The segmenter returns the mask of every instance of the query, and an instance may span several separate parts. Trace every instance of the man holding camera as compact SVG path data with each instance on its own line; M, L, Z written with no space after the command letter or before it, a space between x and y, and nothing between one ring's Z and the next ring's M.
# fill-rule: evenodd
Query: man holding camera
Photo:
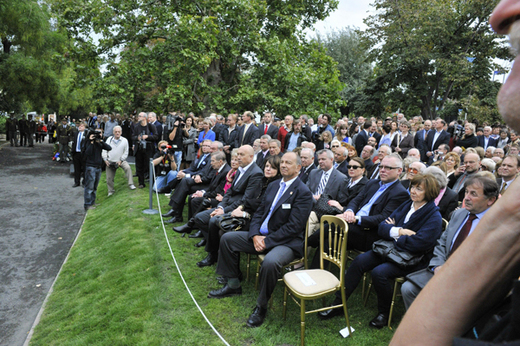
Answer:
M171 146L169 146L167 141L161 140L158 144L158 152L154 155L153 160L153 164L155 168L155 182L153 186L153 190L159 193L163 193L170 190L167 185L176 178L178 173L173 150Z
M138 123L135 124L133 128L132 139L135 144L135 152L134 150L135 158L136 172L139 182L139 188L145 188L145 173L148 167L150 158L154 155L154 141L157 140L157 129L147 121L147 114L144 112L140 112L138 116Z
M113 136L107 137L106 143L113 149L109 151L105 150L102 151L102 158L106 165L106 179L108 192L108 196L112 196L115 192L114 185L114 178L116 170L120 167L123 169L129 188L132 190L136 189L133 180L132 171L127 161L129 150L128 140L122 136L122 127L117 125L113 129Z
M183 141L183 131L185 124L185 120L180 112L179 115L174 113L169 116L170 121L168 125L168 129L167 140L172 149L175 160L176 166L176 170L179 171L181 164L182 159Z
M101 174L101 168L103 164L102 150L110 151L112 148L102 140L102 131L99 129L96 130L88 134L88 139L85 144L84 148L85 168L84 206L85 210L95 209L95 202L97 189Z

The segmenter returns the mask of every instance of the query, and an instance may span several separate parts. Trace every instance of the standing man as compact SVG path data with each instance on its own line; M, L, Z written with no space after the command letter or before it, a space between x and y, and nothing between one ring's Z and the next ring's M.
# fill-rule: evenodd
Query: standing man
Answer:
M435 127L435 131L430 131L427 138L427 150L426 155L428 158L434 155L434 151L437 150L440 144L445 144L449 145L450 134L444 130L446 123L443 119L437 118L433 124Z
M14 146L18 147L18 140L17 136L18 122L14 116L14 114L11 114L6 123L7 132L11 147Z
M280 275L282 267L291 262L295 257L303 255L303 241L305 234L305 226L312 207L312 194L298 177L301 167L300 159L295 153L289 152L282 157L280 169L283 179L271 183L266 190L264 199L255 213L251 222L249 232L227 232L221 239L218 264L216 272L224 277L229 278L226 284L220 289L209 292L208 298L222 298L242 294L239 277L240 276L239 259L240 252L266 255L259 273L260 292L254 309L247 321L248 327L257 327L262 325L266 316L268 303Z
M231 152L234 148L235 143L238 133L238 127L236 126L237 118L237 114L229 114L226 121L227 126L223 126L217 139L223 144L223 150L226 155L226 161L231 163Z
M18 127L20 134L20 146L24 146L24 148L27 144L27 131L28 123L26 119L25 120L25 115L22 114L22 118L18 121Z
M157 135L157 139L154 142L154 146L156 152L157 150L157 143L162 139L163 135L162 133L163 129L162 124L157 119L156 113L152 112L148 112L148 122L154 126L155 126L156 130L156 131L153 132Z
M252 147L256 139L259 138L259 129L253 123L253 119L254 115L251 111L245 111L242 116L243 125L239 128L237 136L235 143L234 148L239 148L243 145L249 145Z
M496 179L500 189L500 195L503 195L511 184L516 178L520 172L520 157L512 155L507 155L503 160L501 165L499 169L499 173L501 178Z
M360 127L359 133L357 135L355 141L355 147L359 157L360 155L361 157L361 151L362 153L364 147L368 144L368 130L369 130L371 126L372 125L368 123L364 123L363 128Z
M283 126L279 129L277 138L281 143L281 148L285 148L285 145L286 135L291 132L293 127L294 117L291 115L287 115L284 120L284 126ZM275 138L277 137L272 137Z
M56 136L58 140L59 146L59 156L56 160L63 163L69 161L68 154L69 149L68 144L70 139L71 129L67 124L67 119L64 117L61 124L56 128Z
M424 125L423 129L416 132L414 139L414 147L418 149L420 151L421 161L423 162L427 162L428 160L427 155L426 157L427 147L427 137L430 131L432 126L432 122L430 120L426 120L425 122L424 120Z
M87 134L85 130L86 126L86 122L81 122L78 127L78 131L73 135L72 151L72 155L74 170L74 183L73 188L80 186L82 180L84 185L85 181L85 161L83 156L84 146Z
M102 140L102 129L95 129L97 130L88 134L88 139L85 143L84 158L85 156L85 176L84 199L84 207L86 212L91 209L95 209L95 203L98 186L101 174L101 168L103 164L102 154L102 150L110 151L111 147Z
M464 164L462 165L451 175L449 177L448 187L450 188L459 194L459 200L461 203L464 198L464 186L465 180L477 173L480 169L480 158L478 154L472 153L467 153L464 157Z
M287 133L284 140L285 146L285 152L294 150L297 147L301 147L302 142L307 140L307 138L302 134L301 129L301 124L299 120L295 120L297 121L294 121L292 127L292 131Z
M489 126L485 126L483 132L485 133L481 136L478 136L478 146L483 147L485 151L488 147L489 146L497 147L497 140L491 137L492 132L492 128Z
M122 136L122 127L117 125L113 129L113 136L107 137L107 144L113 149L109 151L103 149L102 154L103 160L106 165L106 179L108 192L108 196L113 195L115 191L114 186L114 178L116 170L120 167L123 169L127 182L129 188L132 190L136 189L135 184L134 186L132 171L127 161L129 150L129 145L127 139Z
M302 181L302 182L306 184L308 180L310 172L316 168L316 166L314 163L314 152L312 149L308 148L302 148L300 155L302 166L299 176L299 177Z
M262 131L261 135L268 135L275 140L278 136L279 128L273 124L272 123L272 115L270 112L266 112L263 117L264 123L263 123L261 131Z
M135 144L135 158L136 172L139 182L139 188L145 188L145 172L148 170L150 158L153 156L154 148L153 142L158 138L156 132L157 132L156 127L148 123L145 111L138 114L138 123L134 124L132 138Z
M34 147L34 136L36 132L36 124L34 120L33 119L32 115L28 115L28 119L26 123L26 133L28 141L28 147Z

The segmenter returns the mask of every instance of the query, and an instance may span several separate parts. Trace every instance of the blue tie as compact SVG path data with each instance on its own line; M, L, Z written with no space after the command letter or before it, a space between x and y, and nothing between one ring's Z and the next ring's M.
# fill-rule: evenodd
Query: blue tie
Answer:
M282 181L280 186L278 195L277 195L275 200L272 204L269 212L267 216L262 224L260 228L260 232L263 236L268 234L268 223L273 212L274 208L283 194L286 186L285 182Z
M81 151L81 146L82 132L79 132L79 134L78 138L76 151L79 152Z

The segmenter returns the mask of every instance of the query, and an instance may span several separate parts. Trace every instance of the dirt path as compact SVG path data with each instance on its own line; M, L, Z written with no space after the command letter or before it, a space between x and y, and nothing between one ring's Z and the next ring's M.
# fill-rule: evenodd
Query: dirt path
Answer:
M79 230L84 217L82 187L72 188L73 180L69 173L69 164L61 164L51 160L52 144L35 144L35 148L2 146L0 150L0 233L0 345L22 345L53 282Z

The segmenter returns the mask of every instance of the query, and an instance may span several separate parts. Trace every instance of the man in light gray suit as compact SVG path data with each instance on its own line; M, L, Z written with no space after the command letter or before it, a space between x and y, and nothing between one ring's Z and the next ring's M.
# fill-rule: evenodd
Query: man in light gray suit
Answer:
M412 273L407 276L408 281L403 284L401 288L401 292L406 309L408 309L421 290L441 267L445 263L447 259L476 227L484 215L495 202L498 196L499 190L498 184L493 179L477 174L465 180L465 209L460 209L453 212L450 222L447 228L441 236L434 250L433 258L430 261L428 268Z
M345 175L334 168L334 153L330 150L324 149L319 151L318 152L318 160L320 168L314 170L309 173L309 177L306 184L313 195L315 202L319 199L322 194L328 194L332 199L336 199L340 189L344 184L348 184L348 179Z

